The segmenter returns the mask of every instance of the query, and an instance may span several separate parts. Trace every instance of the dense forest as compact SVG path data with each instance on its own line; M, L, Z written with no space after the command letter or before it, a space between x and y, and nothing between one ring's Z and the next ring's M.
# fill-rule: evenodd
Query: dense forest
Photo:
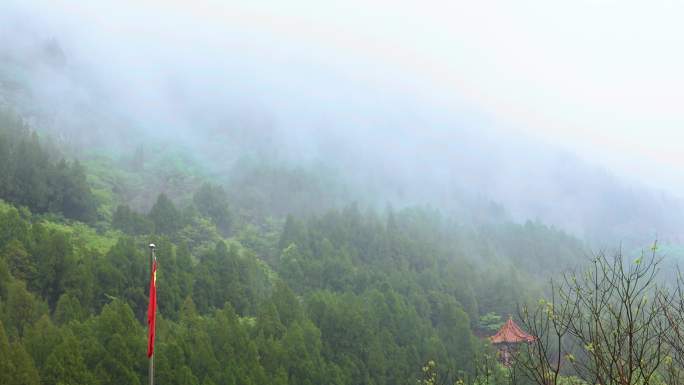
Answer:
M477 375L479 358L494 354L484 336L490 335L509 314L517 314L518 305L535 301L542 295L546 276L583 261L587 251L583 243L561 231L537 222L518 223L496 220L474 224L437 209L422 206L380 210L352 203L315 211L286 210L293 198L283 195L277 210L266 200L240 200L234 184L218 185L194 172L192 164L158 162L140 148L116 159L101 154L78 160L64 158L49 137L41 137L12 112L4 111L0 120L0 199L0 358L2 384L142 384L147 378L145 317L149 276L148 242L157 243L159 313L155 364L159 384L411 384L422 378L425 362L437 362L439 371L467 379ZM300 172L272 173L269 165L251 165L238 182L252 181L250 191L256 197L281 197L281 188L289 183L306 187ZM174 183L182 185L171 197L152 179L148 185L137 181L151 174L176 176ZM156 188L157 194L147 209L127 205L130 195L150 196Z
M684 2L488 2L357 2L279 1L107 2L1 0L0 5L0 385L143 385L151 379L166 385L684 385L684 277L677 265L684 259L684 150L682 101L684 57L671 47L682 46Z

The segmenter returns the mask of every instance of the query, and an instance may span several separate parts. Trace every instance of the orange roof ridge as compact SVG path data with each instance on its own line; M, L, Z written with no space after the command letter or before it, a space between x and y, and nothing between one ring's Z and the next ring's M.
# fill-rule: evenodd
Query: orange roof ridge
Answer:
M527 333L520 328L513 320L510 315L509 318L496 334L490 337L490 341L494 344L505 343L510 343L531 342L535 340L535 337Z

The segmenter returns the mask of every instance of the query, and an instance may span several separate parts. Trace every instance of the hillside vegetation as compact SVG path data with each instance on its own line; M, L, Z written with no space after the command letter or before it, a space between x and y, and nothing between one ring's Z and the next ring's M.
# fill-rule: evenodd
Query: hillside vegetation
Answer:
M479 358L491 354L490 347L480 337L495 329L500 318L516 313L518 304L537 301L550 274L583 261L587 251L583 243L561 231L537 222L518 224L497 219L475 223L452 213L421 206L379 210L356 204L336 205L321 187L326 183L315 174L257 163L243 163L242 176L221 185L212 182L190 159L167 152L132 150L130 156L86 156L80 161L63 157L47 137L41 138L13 114L4 111L0 120L0 338L0 384L144 384L147 380L145 317L149 276L148 242L157 243L159 312L155 361L158 384L415 384L426 361L438 361L440 371L459 374L464 378L477 374ZM172 157L176 162L156 161L164 157Z

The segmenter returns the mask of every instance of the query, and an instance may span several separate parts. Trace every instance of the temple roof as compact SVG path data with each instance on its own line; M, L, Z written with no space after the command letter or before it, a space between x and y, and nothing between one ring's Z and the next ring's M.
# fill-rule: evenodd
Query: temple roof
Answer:
M535 340L535 337L529 334L524 331L509 317L508 321L504 324L496 334L490 337L490 341L494 344L507 343L512 343L531 342Z

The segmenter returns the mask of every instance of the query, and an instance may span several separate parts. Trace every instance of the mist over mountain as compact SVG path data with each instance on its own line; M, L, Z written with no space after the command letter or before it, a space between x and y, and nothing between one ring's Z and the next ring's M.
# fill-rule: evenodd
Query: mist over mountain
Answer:
M329 175L319 192L330 197L325 205L336 207L354 201L374 207L428 205L457 213L467 222L497 220L540 220L592 241L643 243L656 237L680 242L684 211L680 200L637 179L626 180L585 159L516 130L464 100L445 99L406 79L392 67L374 68L365 59L337 53L304 42L300 44L273 35L234 26L191 23L177 15L152 21L139 31L137 23L127 22L117 31L98 14L46 12L50 8L17 5L1 15L0 103L16 110L32 125L86 158L99 152L130 153L140 145L159 152L174 148L186 154L210 177L226 185L240 180L240 165L264 163L278 169ZM150 9L143 7L133 13L148 17ZM283 212L302 209L283 207Z
M659 385L684 383L684 282L676 266L684 259L684 156L681 106L684 35L676 2L622 2L579 0L564 3L535 0L429 1L197 0L192 2L128 1L6 0L0 2L0 385L141 385L148 381L171 385L295 384L300 385Z

